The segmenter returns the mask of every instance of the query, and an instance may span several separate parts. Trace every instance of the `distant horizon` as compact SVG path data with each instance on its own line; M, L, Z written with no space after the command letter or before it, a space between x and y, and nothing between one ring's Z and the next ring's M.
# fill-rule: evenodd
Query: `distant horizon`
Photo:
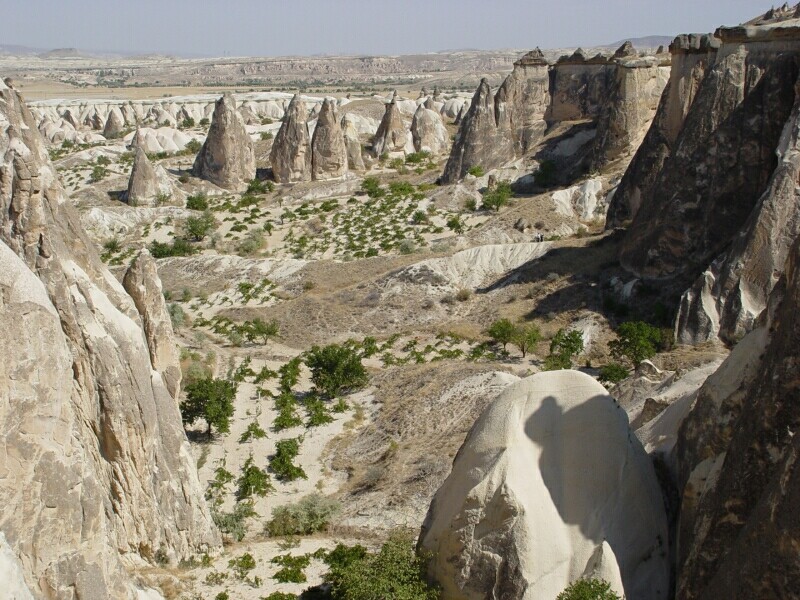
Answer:
M674 0L670 3L647 1L632 4L627 0L607 0L601 4L591 0L567 0L541 8L542 2L523 0L498 0L490 6L476 0L437 0L436 4L419 0L388 3L377 0L340 0L334 3L317 0L297 0L290 5L267 0L234 0L197 9L197 2L174 0L169 3L145 0L127 4L96 0L71 0L67 3L50 0L30 0L22 6L17 0L0 0L5 20L3 31L15 33L2 41L1 46L22 46L43 52L74 48L89 54L130 56L163 55L183 58L371 56L412 55L459 51L499 51L539 47L551 49L585 46L592 47L612 45L612 41L657 36L671 37L683 33L711 32L721 25L737 25L769 10L773 2L758 0L723 0L714 6L687 0Z

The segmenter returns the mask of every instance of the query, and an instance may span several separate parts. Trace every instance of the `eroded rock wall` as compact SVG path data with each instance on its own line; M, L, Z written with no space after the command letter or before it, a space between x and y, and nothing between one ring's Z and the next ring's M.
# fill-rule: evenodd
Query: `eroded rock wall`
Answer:
M57 599L133 598L135 593L127 569L153 560L159 549L173 562L204 549L213 550L220 543L205 502L176 404L160 372L154 369L139 314L131 298L100 261L63 192L32 117L18 93L0 84L0 327L5 345L0 375L0 529L23 567L27 584L36 595Z

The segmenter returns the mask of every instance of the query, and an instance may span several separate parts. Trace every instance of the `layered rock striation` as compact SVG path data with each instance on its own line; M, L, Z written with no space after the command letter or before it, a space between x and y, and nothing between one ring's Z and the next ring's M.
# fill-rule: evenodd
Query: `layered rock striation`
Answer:
M217 547L220 542L205 503L176 402L167 385L170 378L155 367L137 306L100 260L65 196L30 112L17 92L0 85L0 320L5 342L15 346L3 350L0 372L0 466L0 530L24 570L25 582L36 597L63 599L136 598L136 589L128 570L154 561L157 553L174 561Z

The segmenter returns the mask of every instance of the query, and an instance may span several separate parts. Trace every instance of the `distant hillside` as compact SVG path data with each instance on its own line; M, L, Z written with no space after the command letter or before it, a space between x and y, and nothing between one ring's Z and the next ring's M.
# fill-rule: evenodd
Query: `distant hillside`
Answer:
M62 48L58 49L55 49L41 53L39 56L41 58L72 58L76 57L85 56L84 54L76 48Z
M44 49L12 44L0 44L0 54L7 55L21 56L26 55L35 55L44 51Z

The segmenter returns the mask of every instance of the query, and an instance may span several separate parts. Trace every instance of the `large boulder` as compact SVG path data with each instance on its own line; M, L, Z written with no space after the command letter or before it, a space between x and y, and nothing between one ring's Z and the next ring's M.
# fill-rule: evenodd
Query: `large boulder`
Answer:
M308 118L308 112L304 102L298 93L292 99L287 109L279 131L275 138L270 155L270 160L275 180L280 183L311 180L312 156L311 144L307 122Z
M449 143L449 134L439 114L433 110L427 108L425 104L420 104L415 113L412 121L411 132L415 151L419 152L424 151L436 155L442 154L446 150Z
M240 113L236 109L236 103L232 95L226 93L216 102L210 127L205 141L194 162L193 173L197 176L211 182L220 187L231 190L243 190L256 175L256 162L253 146Z
M331 179L341 177L348 172L348 151L341 127L336 117L333 100L326 98L323 102L317 121L312 140L312 178L316 180Z
M219 539L206 504L174 397L168 391L161 373L153 368L147 341L135 303L101 261L93 245L79 225L72 203L66 197L29 110L18 93L0 84L0 327L5 343L0 366L0 486L0 529L23 568L25 580L34 596L59 600L120 598L133 600L137 593L131 570L165 557L172 563L219 547Z
M667 519L655 471L642 446L630 430L626 414L592 377L572 370L540 373L509 386L476 422L455 459L451 473L434 498L420 535L420 547L432 553L429 574L442 587L444 600L496 598L552 599L572 582L588 575L608 580L616 592L634 600L669 598L669 573Z
M373 139L372 150L376 157L385 153L400 152L413 152L413 143L402 117L395 98L393 97L391 101L386 105L384 116Z

